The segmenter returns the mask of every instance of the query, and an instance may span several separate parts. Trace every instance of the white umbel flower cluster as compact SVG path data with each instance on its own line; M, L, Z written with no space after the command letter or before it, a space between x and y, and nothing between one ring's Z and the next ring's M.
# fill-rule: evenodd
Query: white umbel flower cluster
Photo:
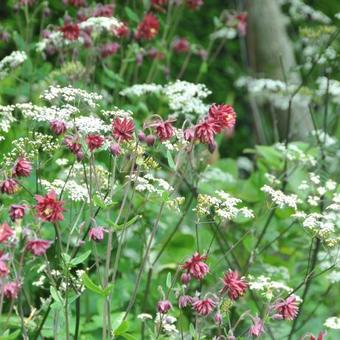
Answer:
M264 185L260 190L268 194L275 205L282 209L283 208L289 207L295 209L297 209L297 205L299 201L298 197L294 194L288 195L284 193L280 190L276 190L271 187L268 185Z
M331 329L340 330L340 317L334 317L327 318L324 324L324 326Z
M254 216L253 211L245 207L238 207L242 202L240 199L233 197L227 193L220 191L215 191L216 196L212 196L203 194L198 194L198 203L195 209L198 215L205 216L209 216L213 210L216 215L224 221L228 221L236 218L242 216L245 218L253 218Z
M27 55L25 52L21 51L14 51L9 55L4 58L0 61L0 80L4 79L9 73L11 70L16 68L22 64L27 59Z
M120 95L124 96L139 97L150 94L155 93L161 93L163 87L164 86L152 83L150 84L137 84L132 86L125 89L120 92Z
M12 124L16 119L13 116L13 111L15 110L15 106L12 105L8 106L4 106L0 105L0 132L2 132L7 133L9 130ZM0 136L0 141L4 139L4 137L2 136Z
M93 35L97 35L105 32L111 34L115 35L117 30L118 29L122 26L122 22L117 19L118 18L112 17L91 17L86 20L80 23L79 25L80 29L85 30L91 30L91 34Z
M60 99L67 103L72 103L81 102L86 104L92 108L96 107L98 101L102 99L102 96L96 93L92 92L87 92L87 91L69 86L65 87L55 86L50 86L48 90L44 91L40 98L42 98L49 102L56 101L54 100Z

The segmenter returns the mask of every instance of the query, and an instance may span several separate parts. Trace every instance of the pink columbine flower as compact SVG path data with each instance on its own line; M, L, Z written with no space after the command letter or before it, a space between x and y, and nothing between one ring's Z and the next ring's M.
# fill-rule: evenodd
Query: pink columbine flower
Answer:
M31 252L33 255L38 256L44 255L49 247L50 247L51 243L50 241L39 239L34 239L36 240L31 240L27 242L26 247L27 251Z
M156 129L156 133L160 140L163 141L171 139L174 135L175 133L174 129L172 125L173 120L168 120L164 121L158 121L154 123L151 124L150 127L154 127Z
M30 176L31 170L32 170L32 166L30 162L26 159L23 157L21 157L17 159L12 170L12 174L13 176L22 177L26 177Z
M102 58L106 58L108 57L116 54L120 47L120 44L114 42L112 43L108 43L104 45L100 48L100 54Z
M100 135L96 135L92 134L86 137L86 142L91 152L101 147L104 143L104 137Z
M291 296L286 299L287 300L280 299L274 304L273 309L278 313L273 316L276 319L280 319L291 320L295 319L298 313L298 304L295 296Z
M203 316L206 316L210 314L213 310L215 308L216 304L212 299L208 298L207 299L199 300L198 300L192 303L192 306L195 311L199 314Z
M133 133L135 128L133 120L126 118L116 118L116 119L112 121L112 125L113 129L112 132L114 138L119 142L129 141L129 140L133 139Z
M138 25L136 35L136 39L139 40L143 39L146 40L150 40L154 38L158 33L159 29L159 22L156 16L151 13L147 13L144 17L142 22Z
M172 46L173 50L177 53L185 53L189 52L190 46L189 41L185 38L175 38L173 42L172 41Z
M116 36L120 38L123 38L128 36L130 32L128 25L126 23L122 23L115 31Z
M219 312L217 312L214 317L214 319L217 325L221 325L221 324L223 320L222 314Z
M264 333L264 324L262 320L258 317L254 317L256 318L253 318L253 324L250 328L249 331L249 335L251 336L258 337Z
M16 299L18 296L19 291L21 286L19 282L15 281L7 283L3 287L3 292L5 297L9 299Z
M239 20L238 21L237 28L240 36L243 37L246 35L247 27L247 13L243 12L240 13L235 16L235 19Z
M159 313L166 314L172 307L172 305L170 301L168 300L162 300L158 302L157 307Z
M248 285L244 278L239 276L239 273L236 271L229 271L224 274L223 281L224 286L221 290L221 294L227 292L228 295L230 299L235 300L236 300L245 293L246 289L247 289Z
M67 128L65 122L58 120L54 120L50 122L50 127L54 134L58 136L64 134L66 132Z
M185 264L181 267L185 270L192 276L198 280L202 279L207 275L209 271L209 266L203 261L206 261L207 257L208 256L200 255L197 251L189 260L185 262Z
M98 242L103 240L104 238L104 233L107 231L102 227L92 227L89 231L89 238L94 241L96 241Z
M195 138L200 140L201 143L209 144L213 144L215 136L218 132L219 128L215 121L215 120L208 119L204 119L199 123L195 126Z
M195 136L195 132L194 128L186 128L188 129L184 130L184 139L189 142L192 142L194 140Z
M221 132L222 130L226 128L231 129L229 128L235 127L234 126L236 122L236 114L232 106L231 105L221 104L214 104L210 107L209 111L208 116L210 120L214 121L217 128L217 133Z
M13 221L24 218L26 207L25 205L18 205L15 204L11 205L9 214L12 221Z
M0 278L2 278L8 275L9 274L9 270L5 262L1 260L0 261Z
M0 243L3 243L7 241L14 233L14 232L7 223L4 223L0 225Z
M65 23L60 29L60 30L63 34L63 37L67 40L73 41L78 39L80 35L80 29L78 24L69 23Z
M318 336L316 337L312 334L306 335L309 336L309 340L324 340L324 339L326 336L326 332L319 332ZM304 337L303 339L305 339Z
M58 200L56 192L52 190L44 196L36 195L35 198L37 202L35 208L37 212L39 218L44 221L48 221L53 223L64 220L63 211L65 210L63 207L64 202Z
M180 309L182 309L192 304L193 300L194 299L190 296L186 295L183 295L179 297L178 305Z
M1 193L4 193L9 195L13 194L19 190L19 187L17 181L14 179L11 178L7 179L1 183L0 188Z
M78 142L78 138L73 136L66 136L63 142L70 151L76 155L80 150L81 152L81 147L82 147L80 143Z
M196 10L200 8L203 4L203 0L186 0L186 3L188 7L192 10Z

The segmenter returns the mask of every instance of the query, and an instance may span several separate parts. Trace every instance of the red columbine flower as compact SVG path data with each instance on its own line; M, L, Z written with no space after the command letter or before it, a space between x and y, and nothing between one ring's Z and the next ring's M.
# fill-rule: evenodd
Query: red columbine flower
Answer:
M173 50L177 53L186 53L188 52L190 48L189 41L185 38L175 38L172 44L172 46Z
M104 137L103 137L99 135L88 135L86 138L86 142L90 150L90 151L94 151L94 150L99 148L103 145L104 141Z
M247 27L247 13L243 12L235 16L235 17L238 21L237 28L240 36L244 37L246 35Z
M151 124L150 123L150 127L154 127L156 129L156 133L162 142L163 141L170 139L174 136L175 133L172 123L174 121L170 120L162 121L160 120L156 122Z
M102 58L105 58L110 56L116 54L120 47L120 44L113 42L115 43L108 43L104 45L100 48L100 53Z
M246 290L248 285L244 278L240 277L238 272L236 271L229 271L224 274L223 280L224 286L221 290L221 294L227 292L230 299L235 300L236 300L245 293Z
M26 159L22 157L21 157L17 159L12 170L12 174L13 176L22 177L26 177L30 176L31 170L32 170L32 166L30 162Z
M3 243L7 241L14 233L13 231L7 223L4 223L0 225L0 243Z
M122 142L127 141L133 139L132 135L134 131L135 126L133 120L125 118L116 118L116 119L112 121L113 130L112 132L113 136L118 142Z
M123 38L128 36L130 32L128 25L126 23L122 23L115 31L115 35L120 38Z
M195 126L195 138L199 139L202 143L209 144L213 144L215 136L218 132L218 126L215 121L214 121L210 119L206 119L201 122Z
M159 22L156 16L155 16L151 13L147 13L144 17L142 22L138 25L136 35L136 39L138 40L142 39L149 40L153 39L158 33L159 29Z
M54 134L58 135L58 136L65 133L67 129L66 126L66 124L62 121L56 120L54 120L50 122L50 127Z
M0 278L7 276L9 274L9 270L7 266L4 261L0 260Z
M17 205L13 204L15 205L11 205L9 214L12 221L14 221L18 219L22 219L23 218L25 214L26 206L22 205Z
M203 261L206 261L207 257L208 256L203 256L196 252L191 258L191 259L186 262L185 263L182 267L185 271L186 269L188 273L195 278L199 280L203 279L208 273L209 271L209 266Z
M17 181L13 179L7 179L1 183L0 188L1 193L12 194L13 194L20 189L19 188Z
M102 241L104 238L104 233L107 231L102 227L94 227L89 230L89 239L93 240L94 241Z
M81 147L82 147L80 143L78 143L78 139L76 137L70 136L66 136L64 139L64 143L71 152L77 155L77 153L81 151Z
M235 125L236 121L236 114L232 106L231 105L221 104L214 104L210 107L208 116L211 120L215 121L217 128L217 132L219 133L222 129L227 128L231 128Z
M251 336L258 337L262 334L264 333L264 324L262 320L258 317L254 317L256 318L253 318L253 324L250 328L249 331L249 335Z
M208 315L212 312L216 305L216 304L212 299L208 298L203 300L198 300L192 303L192 306L195 311L199 314L203 316L207 316Z
M58 200L57 198L57 194L52 190L44 196L36 195L35 198L37 202L36 206L35 207L39 218L43 220L44 221L48 221L53 223L64 220L64 217L62 213L64 210L63 206L63 202Z
M50 241L39 239L34 239L36 240L31 240L27 242L26 247L27 251L31 252L32 254L36 256L40 256L46 253L47 249L50 247L51 243Z
M278 314L274 315L275 320L276 319L282 319L291 320L295 319L298 313L298 304L295 296L291 296L286 299L287 300L280 299L274 304L273 308Z
M9 299L16 299L18 296L19 291L21 286L19 282L14 281L8 283L3 286L3 292L5 297Z
M172 305L170 301L168 300L162 300L158 302L157 307L159 313L166 314L172 307Z
M186 2L188 7L193 10L196 10L200 8L203 4L203 0L187 0Z
M179 297L179 299L178 304L180 309L182 309L188 306L189 305L191 305L193 301L193 298L191 296L185 295L183 295Z
M65 23L64 26L61 27L60 30L63 34L63 37L68 40L73 41L78 39L80 35L80 29L78 25L79 24Z

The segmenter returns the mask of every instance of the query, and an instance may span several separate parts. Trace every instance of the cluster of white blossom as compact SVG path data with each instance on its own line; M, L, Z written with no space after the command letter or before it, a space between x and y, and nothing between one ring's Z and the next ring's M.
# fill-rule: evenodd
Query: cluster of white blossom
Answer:
M331 136L323 131L324 130L313 130L311 133L312 136L316 138L321 142L322 142L325 147L329 147L333 146L338 142L336 138L333 136Z
M302 53L305 59L305 61L303 66L305 69L309 69L314 65L312 64L316 63L320 65L325 65L325 64L329 65L330 62L335 61L337 57L337 53L335 49L331 46L328 47L321 50L319 45L317 44L309 44L303 49Z
M340 317L331 317L325 320L324 326L331 329L340 330Z
M27 58L27 54L25 52L21 51L14 51L9 55L4 58L0 61L0 80L1 80L7 76L10 71L11 70L16 68L22 64Z
M116 117L123 118L130 118L133 116L133 112L131 111L124 110L119 108L115 108L112 110L108 111L102 110L101 113L104 117L109 118L118 118Z
M137 97L153 93L163 94L167 98L170 108L173 112L174 115L178 115L183 114L189 117L193 114L201 116L207 113L208 109L208 105L204 104L203 100L211 94L211 91L203 84L196 84L185 81L177 80L176 82L168 84L164 86L155 84L140 84L134 85L121 91L120 94L124 96L133 96Z
M281 5L288 4L289 4L289 13L293 20L311 20L319 22L325 24L329 24L331 23L331 19L326 15L320 11L316 10L310 6L304 3L303 0L279 0Z
M241 77L236 81L235 85L240 88L246 88L247 90L258 102L263 103L270 102L275 107L282 110L288 110L289 101L292 96L298 85L294 84L285 84L283 81L271 79L258 79L250 77ZM300 107L307 107L312 99L312 93L307 89L303 87L294 97L294 105L298 105Z
M340 82L337 80L331 79L329 80L325 77L320 77L317 79L318 89L318 93L320 96L324 96L327 92L328 90L328 93L334 103L339 104L340 104Z
M9 130L13 122L17 120L13 117L13 111L15 110L15 106L11 105L5 106L0 105L0 132L2 132L7 133ZM0 141L5 138L2 136L0 136Z
M157 178L152 175L151 173L148 173L143 176L138 176L134 174L130 176L130 174L126 177L135 183L135 190L142 193L157 194L155 195L162 197L164 193L165 194L170 195L174 190L174 189L168 182L161 178Z
M78 132L85 135L90 134L108 132L111 130L111 125L106 124L103 120L97 117L93 116L80 116L75 119L74 124Z
M89 92L81 89L70 86L65 87L55 86L50 86L48 90L45 90L41 96L41 98L45 99L46 101L51 102L55 100L60 99L68 103L82 102L93 108L97 107L96 106L97 101L102 100L102 96L98 94L93 92Z
M168 315L157 313L155 320L155 324L157 325L157 328L161 328L161 330L165 332L167 335L172 336L177 335L177 337L179 332L177 329L175 325L175 323L177 320L175 317Z
M214 192L216 196L212 196L204 194L198 194L198 202L195 210L199 216L209 216L213 212L220 218L225 221L229 221L243 215L244 218L254 218L254 214L253 211L246 207L238 207L243 202L240 199L233 197L227 193L218 190Z
M164 86L152 83L150 84L136 84L121 91L119 95L126 96L138 97L154 93L161 93L163 89L163 87Z
M299 144L291 143L288 144L287 149L284 143L276 143L274 146L282 155L285 160L286 157L288 161L300 163L300 164L308 166L315 166L317 162L314 156L313 156L309 154L304 150L299 147Z
M92 35L97 35L103 33L107 33L115 35L117 30L118 29L122 26L122 22L117 19L118 18L112 17L90 17L84 21L79 24L80 29L85 30L90 30Z
M289 207L295 209L297 209L297 205L299 201L298 196L294 194L286 194L280 190L276 190L271 187L268 185L264 185L260 190L268 194L275 205L282 209L283 208Z
M232 27L223 27L219 29L211 34L210 37L211 40L222 39L233 39L237 37L238 36L238 32L236 28Z
M77 183L73 180L69 180L66 182L60 179L57 179L51 182L50 182L46 180L42 179L40 184L48 191L53 190L59 195L64 189L64 193L68 196L70 200L77 202L81 202L83 201L87 202L89 201L88 192L87 188L84 186Z

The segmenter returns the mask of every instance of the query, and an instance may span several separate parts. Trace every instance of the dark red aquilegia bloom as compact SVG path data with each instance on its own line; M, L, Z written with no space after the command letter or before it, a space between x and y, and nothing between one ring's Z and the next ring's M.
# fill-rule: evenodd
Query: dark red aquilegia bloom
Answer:
M117 118L112 121L112 126L113 128L112 133L114 138L119 142L129 141L129 140L133 139L133 135L134 129L135 128L133 120L125 118Z
M101 147L104 143L104 137L100 136L102 135L97 135L91 134L86 137L86 142L91 152Z
M198 280L202 279L207 275L209 271L209 266L203 261L206 261L208 256L200 255L197 251L189 260L185 262L185 264L181 267L185 270L192 276Z
M237 300L238 298L244 294L248 286L248 285L244 278L239 276L239 273L236 271L229 271L224 274L223 281L224 286L221 290L221 294L226 293L228 294L229 298L233 300Z
M4 223L0 225L0 243L3 243L7 241L14 233L14 232L11 228L7 223Z
M25 158L24 157L20 157L15 163L13 168L12 173L13 176L22 177L26 177L30 176L31 170L32 170L32 166L30 162Z
M298 309L299 309L297 301L295 296L291 296L284 300L280 299L274 304L273 309L278 313L273 316L276 319L280 319L291 320L295 319L298 313Z
M44 196L36 195L35 198L37 202L35 208L37 212L39 218L44 221L48 221L53 223L64 220L63 211L65 210L63 207L64 202L57 200L57 194L53 190Z
M61 27L60 30L63 34L63 37L68 40L73 41L78 39L80 35L80 29L78 25L78 24L69 23L65 23L64 26Z
M234 126L236 122L236 114L232 106L231 105L223 104L212 104L209 110L208 117L214 121L216 125L218 130L217 129L218 134L222 129L235 127Z
M156 16L155 16L151 13L147 13L144 17L142 22L138 25L136 35L136 39L138 40L142 39L149 40L153 39L158 33L159 29L159 22Z
M155 128L157 136L158 136L161 141L169 140L170 139L174 136L175 132L175 131L172 124L173 122L174 121L169 119L165 121L159 120L155 122L148 125L150 127L151 127Z

